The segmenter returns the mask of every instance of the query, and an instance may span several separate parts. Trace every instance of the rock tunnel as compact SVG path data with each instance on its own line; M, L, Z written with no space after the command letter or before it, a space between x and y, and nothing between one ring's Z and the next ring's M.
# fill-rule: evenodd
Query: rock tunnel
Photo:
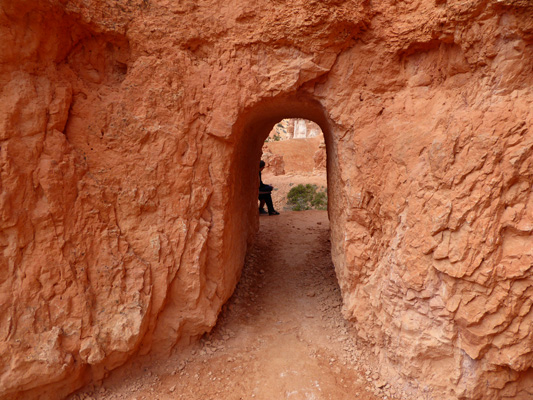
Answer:
M243 232L242 221L248 221L244 224L255 229L257 226L257 214L254 200L256 193L258 166L256 165L260 159L262 146L275 123L285 118L304 118L316 122L322 129L326 146L326 153L332 152L332 124L322 106L317 100L313 100L308 94L304 93L261 101L249 110L244 111L233 127L236 144L233 155L232 170L236 178L233 184L235 197L230 203L236 205L231 214L237 216L235 219L236 223L235 232ZM328 174L328 181L334 181L334 164L328 164L327 168ZM335 198L330 198L330 202L334 202Z
M308 2L233 2L101 1L2 2L0 25L2 35L0 73L2 107L0 111L1 146L0 369L0 398L31 398L67 394L86 383L98 379L137 354L167 354L192 341L215 324L218 312L237 284L246 249L256 229L255 189L261 144L273 124L286 116L312 119L322 127L327 143L332 255L343 296L345 317L355 324L359 338L368 342L380 359L384 375L416 381L435 398L531 398L533 354L532 311L533 154L532 113L533 8L529 2L504 0L477 2L443 1L388 2L346 1Z

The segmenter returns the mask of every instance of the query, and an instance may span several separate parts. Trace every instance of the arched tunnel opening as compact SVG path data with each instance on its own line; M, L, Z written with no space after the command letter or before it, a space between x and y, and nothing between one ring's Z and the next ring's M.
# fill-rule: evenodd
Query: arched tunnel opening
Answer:
M228 182L232 189L227 216L226 235L231 235L236 248L243 249L248 246L258 229L259 217L257 208L259 163L261 158L263 145L274 125L285 118L301 118L315 122L322 130L325 143L327 158L327 178L328 216L332 221L332 214L338 209L336 205L337 167L333 137L333 124L320 102L304 94L295 95L260 101L253 107L243 111L233 127L233 136L236 142L231 165L231 172L232 182Z
M229 209L226 228L233 239L233 243L237 246L247 247L247 254L257 252L251 256L264 260L277 252L275 240L261 240L258 246L253 246L254 240L263 235L277 236L283 231L289 244L300 241L305 248L305 238L318 228L322 231L314 237L321 243L315 245L321 248L320 261L330 269L325 273L334 279L334 287L339 288L331 256L331 221L339 209L336 204L339 191L335 189L338 177L333 136L333 123L329 118L326 111L320 102L304 94L296 95L261 101L251 108L243 111L233 128L233 135L236 139L234 155L232 159L232 172L230 176L234 179L230 184L233 196L229 201ZM314 227L307 226L301 221L294 222L294 220L303 220L303 215L285 218L286 210L281 209L281 217L269 216L261 219L258 210L259 163L262 158L263 147L274 126L284 119L301 119L314 122L321 131L326 154L326 180L324 188L327 192L327 211L316 211L316 215L322 213L313 220ZM295 254L294 258L307 256L304 250L303 254ZM261 263L251 261L261 271ZM292 247L292 251L299 253L301 249ZM309 249L313 249L314 244L310 244ZM314 260L308 261L313 264Z
M234 155L234 171L238 178L235 182L234 199L233 204L253 204L253 201L247 201L258 194L252 189L256 186L263 143L276 123L286 118L300 118L312 121L319 125L323 133L326 146L327 160L327 172L328 186L333 183L334 161L332 138L332 124L321 104L317 101L304 96L293 96L284 98L270 99L261 102L249 110L245 110L234 126L233 132L237 142ZM330 195L331 201L336 201Z
M225 237L232 237L233 248L227 251L235 250L241 254L245 254L259 228L258 200L259 162L261 158L263 145L274 125L285 118L301 118L315 122L321 128L324 138L326 153L326 163L328 210L328 217L330 221L335 222L339 208L337 207L338 181L339 177L337 160L333 136L333 129L334 125L323 106L319 101L304 93L297 93L292 95L263 100L257 103L251 108L243 110L232 128L232 133L235 141L233 157L230 164L232 181L228 183L232 191L228 200L228 205L226 217ZM333 235L336 229L331 229Z

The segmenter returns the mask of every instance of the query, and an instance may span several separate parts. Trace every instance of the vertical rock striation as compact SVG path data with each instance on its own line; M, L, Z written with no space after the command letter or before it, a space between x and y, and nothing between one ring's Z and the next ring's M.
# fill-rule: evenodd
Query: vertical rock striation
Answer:
M354 321L359 336L375 347L385 374L406 380L432 398L532 398L533 202L531 184L533 177L533 8L527 0L377 2L345 0L279 2L132 0L49 0L44 2L0 0L0 45L0 202L0 398L50 398L64 395L127 361L134 353L166 353L209 330L238 280L246 249L257 227L257 166L263 142L274 124L284 118L308 118L320 124L327 144L332 253L343 295L345 315Z

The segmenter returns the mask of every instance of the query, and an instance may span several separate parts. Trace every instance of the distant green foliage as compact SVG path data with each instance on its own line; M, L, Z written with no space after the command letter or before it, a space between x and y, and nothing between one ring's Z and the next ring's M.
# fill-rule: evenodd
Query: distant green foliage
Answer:
M280 136L277 132L273 137L266 137L268 138L264 141L267 142L276 141L280 141L281 139L281 134Z
M327 210L327 194L323 186L319 191L317 186L313 184L300 184L292 188L291 188L287 196L288 200L288 203L294 211L298 211L314 209L323 210Z
M265 142L271 142L278 141L282 140L281 133L286 134L286 128L281 121L275 125L274 130L274 134L266 138Z

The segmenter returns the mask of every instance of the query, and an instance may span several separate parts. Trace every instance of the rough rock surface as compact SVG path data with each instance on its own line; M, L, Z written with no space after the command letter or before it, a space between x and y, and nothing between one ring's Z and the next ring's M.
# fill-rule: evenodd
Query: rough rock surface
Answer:
M327 154L325 142L321 142L319 145L319 149L315 152L313 156L314 166L314 171L319 172L319 171L323 171L327 169Z
M138 352L167 352L209 330L238 280L247 248L258 224L256 200L258 162L262 144L274 124L284 118L305 118L319 123L327 144L332 253L344 300L344 311L382 360L382 373L408 380L431 398L533 398L533 277L533 141L532 124L533 6L526 0L368 2L364 0L280 1L58 0L1 0L0 83L0 202L0 397L7 398L58 397L102 375Z
M262 153L261 158L265 163L265 169L272 173L273 175L277 176L285 174L285 164L283 155L277 154L272 153L268 145L265 144L262 149Z
M290 119L293 125L292 132L292 138L297 139L310 138L318 136L322 134L320 127L312 121L307 120L303 119Z
M314 155L320 147L321 142L323 142L323 137L314 137L315 138L281 140L267 143L263 146L263 153L261 157L266 161L266 172L273 172L276 176L275 170L276 168L276 157L282 157L283 161L283 167L284 173L301 175L312 174L315 167ZM326 156L324 147L324 158ZM320 172L325 172L325 169Z
M310 138L322 135L322 132L320 126L314 122L309 120L296 118L288 118L276 123L265 141L275 141L293 139L297 139Z

